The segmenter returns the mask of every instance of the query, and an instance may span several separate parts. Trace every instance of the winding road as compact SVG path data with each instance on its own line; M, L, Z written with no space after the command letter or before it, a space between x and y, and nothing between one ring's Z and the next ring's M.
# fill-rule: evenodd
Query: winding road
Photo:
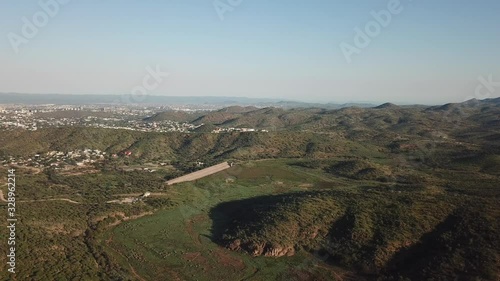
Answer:
M53 199L49 199L31 200L26 200L16 201L19 202L36 202L53 201L65 201L74 204L80 204L80 202L77 202L70 199L64 198L51 198ZM3 191L0 188L0 201L3 202L7 202L7 200L5 199Z

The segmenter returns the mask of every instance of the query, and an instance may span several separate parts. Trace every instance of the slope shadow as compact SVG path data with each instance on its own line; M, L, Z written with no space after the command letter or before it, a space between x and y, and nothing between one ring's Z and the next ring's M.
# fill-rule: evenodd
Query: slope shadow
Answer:
M488 280L496 278L493 268L495 268L498 249L497 234L488 220L479 212L470 210L466 208L458 208L442 222L431 232L424 235L418 243L406 249L400 250L388 263L384 271L385 277L406 277L412 280L426 280L438 277L448 280L477 280L476 278L481 277Z
M302 191L304 192L291 193L276 195L268 195L220 203L210 210L209 215L212 221L211 236L211 240L219 245L226 246L226 243L236 238L235 236L238 230L259 228L261 224L267 221L267 215L271 213L283 204L293 204L303 198L311 196L317 196L323 193L332 193L332 191Z

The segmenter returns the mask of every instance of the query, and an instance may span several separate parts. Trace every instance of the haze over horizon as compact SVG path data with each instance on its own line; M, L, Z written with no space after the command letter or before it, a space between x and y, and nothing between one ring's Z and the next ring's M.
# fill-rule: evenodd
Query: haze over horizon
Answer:
M213 3L225 3L227 9L227 2L185 0L159 1L74 1L59 6L57 11L26 43L18 44L16 51L12 43L12 33L21 36L25 18L32 23L35 14L43 10L38 1L24 2L9 1L1 3L0 48L0 92L82 94L126 94L142 83L149 68L167 74L147 94L173 96L219 96L286 99L310 102L361 102L409 104L413 103L434 104L463 101L472 98L498 97L500 77L498 47L500 42L499 23L500 2L491 0L473 2L445 0L437 2L401 0L398 12L370 39L366 47L357 45L359 52L347 59L341 48L343 42L355 47L356 28L364 29L374 18L372 12L388 11L390 0L340 2L336 1L242 1L221 13ZM480 97L476 94L480 78L496 82L482 88Z

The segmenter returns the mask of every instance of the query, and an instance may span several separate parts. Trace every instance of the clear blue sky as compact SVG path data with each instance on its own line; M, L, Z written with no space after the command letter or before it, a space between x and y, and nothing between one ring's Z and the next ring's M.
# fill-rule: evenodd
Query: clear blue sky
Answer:
M182 96L226 96L275 97L307 101L338 102L358 101L408 103L440 103L463 100L474 95L478 77L492 75L494 81L500 81L500 0L401 0L402 11L372 39L371 43L352 56L352 62L348 63L339 46L343 42L354 45L355 27L363 29L373 18L370 11L387 10L388 0L243 0L221 20L211 0L73 0L66 4L26 43L20 44L18 54L12 49L8 33L22 35L23 17L32 20L34 14L42 10L38 1L22 1L8 0L0 2L0 92L121 94L128 93L137 85L141 85L147 66L158 66L171 74L150 94ZM500 87L496 87L489 96L500 97Z

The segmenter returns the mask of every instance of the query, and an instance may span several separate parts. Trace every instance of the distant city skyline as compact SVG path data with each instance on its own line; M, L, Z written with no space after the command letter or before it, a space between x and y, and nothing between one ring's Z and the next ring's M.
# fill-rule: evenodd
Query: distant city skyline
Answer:
M118 1L42 0L38 1L5 1L0 4L0 92L80 94L122 94L180 96L218 96L283 99L307 102L336 103L358 102L412 104L437 104L500 96L500 57L497 50L500 45L500 2L492 0L472 1L458 0L427 1L423 0L330 1L324 0L303 1L225 0Z

